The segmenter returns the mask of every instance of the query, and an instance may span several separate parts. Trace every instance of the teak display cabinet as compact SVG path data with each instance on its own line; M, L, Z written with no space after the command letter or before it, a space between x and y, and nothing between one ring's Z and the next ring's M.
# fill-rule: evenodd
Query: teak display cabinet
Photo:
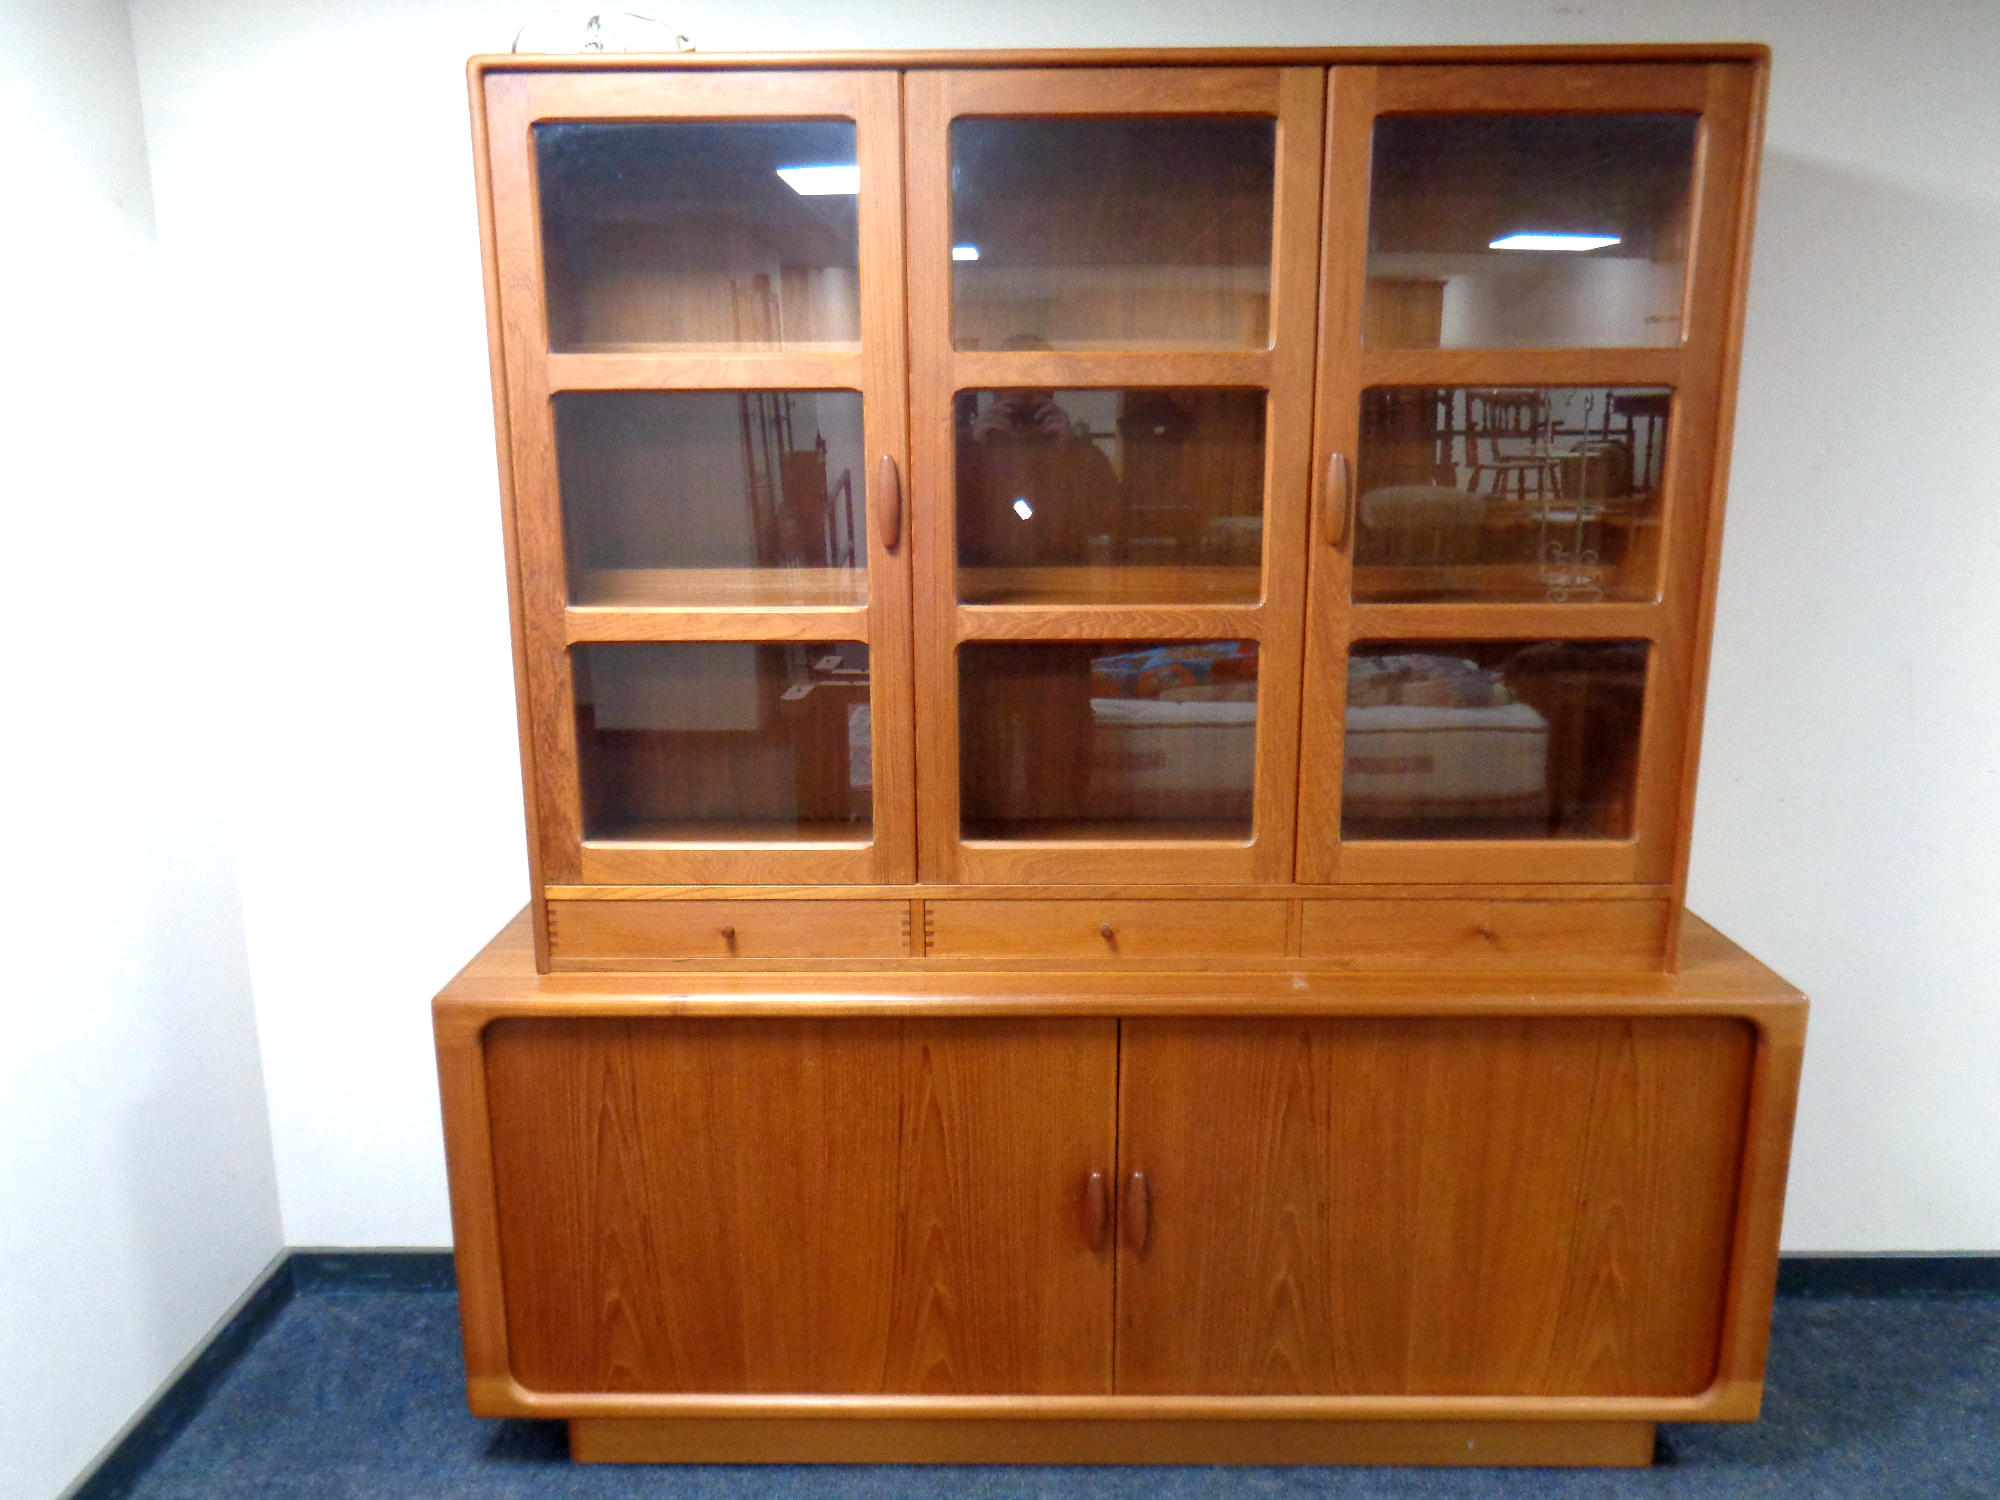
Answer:
M437 1000L436 1019L473 1408L569 1419L577 1458L1646 1463L1656 1420L1747 1420L1758 1406L1804 1000L1681 908L1766 57L1759 47L475 59L472 77L533 878L532 904Z

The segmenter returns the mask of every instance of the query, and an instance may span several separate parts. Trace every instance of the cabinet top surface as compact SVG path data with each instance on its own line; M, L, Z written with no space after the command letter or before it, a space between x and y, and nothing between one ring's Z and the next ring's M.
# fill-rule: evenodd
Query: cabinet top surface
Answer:
M1444 1015L1689 1011L1758 1016L1767 1025L1802 1028L1806 1001L1797 989L1692 912L1685 917L1678 973L1512 975L1424 973L1257 972L1210 969L1148 973L948 970L924 973L796 972L670 974L627 972L537 973L528 913L523 910L437 996L438 1013L483 1018L512 1007L532 1010L556 1001L581 1013L665 1009L677 1014L819 1012L895 1014L924 1010L970 1014L1335 1012Z
M474 78L493 72L586 70L595 71L947 68L1105 67L1157 65L1308 66L1449 63L1688 63L1733 62L1769 65L1769 46L1748 41L1686 44L1647 44L1352 47L1075 49L1055 48L1026 49L638 54L487 54L469 59Z

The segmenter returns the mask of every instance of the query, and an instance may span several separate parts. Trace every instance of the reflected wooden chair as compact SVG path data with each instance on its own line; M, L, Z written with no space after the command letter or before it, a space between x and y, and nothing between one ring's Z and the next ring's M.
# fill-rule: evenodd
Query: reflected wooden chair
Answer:
M1547 501L1561 494L1561 457L1554 449L1551 436L1552 417L1546 394L1536 389L1474 390L1466 392L1467 412L1466 444L1471 473L1469 489L1499 498Z
M1612 394L1607 411L1607 428L1615 431L1631 455L1633 489L1649 494L1656 492L1660 486L1664 464L1667 427L1671 411L1672 393L1664 391L1642 391Z

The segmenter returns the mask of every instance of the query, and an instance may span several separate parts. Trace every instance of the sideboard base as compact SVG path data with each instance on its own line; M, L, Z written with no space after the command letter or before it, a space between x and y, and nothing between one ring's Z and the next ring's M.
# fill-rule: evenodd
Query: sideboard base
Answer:
M1655 1423L1644 1421L1173 1420L713 1418L578 1418L569 1422L571 1458L586 1463L1328 1464L1458 1466L1645 1467L1654 1459Z

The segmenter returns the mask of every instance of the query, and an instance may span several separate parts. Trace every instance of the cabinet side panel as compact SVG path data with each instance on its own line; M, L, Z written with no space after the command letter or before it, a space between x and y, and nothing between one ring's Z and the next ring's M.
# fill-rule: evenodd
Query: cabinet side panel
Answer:
M1146 1171L1156 1188L1152 1247L1120 1261L1119 1390L1414 1395L1694 1395L1714 1379L1753 1047L1749 1026L1727 1018L1127 1022L1120 1169Z

